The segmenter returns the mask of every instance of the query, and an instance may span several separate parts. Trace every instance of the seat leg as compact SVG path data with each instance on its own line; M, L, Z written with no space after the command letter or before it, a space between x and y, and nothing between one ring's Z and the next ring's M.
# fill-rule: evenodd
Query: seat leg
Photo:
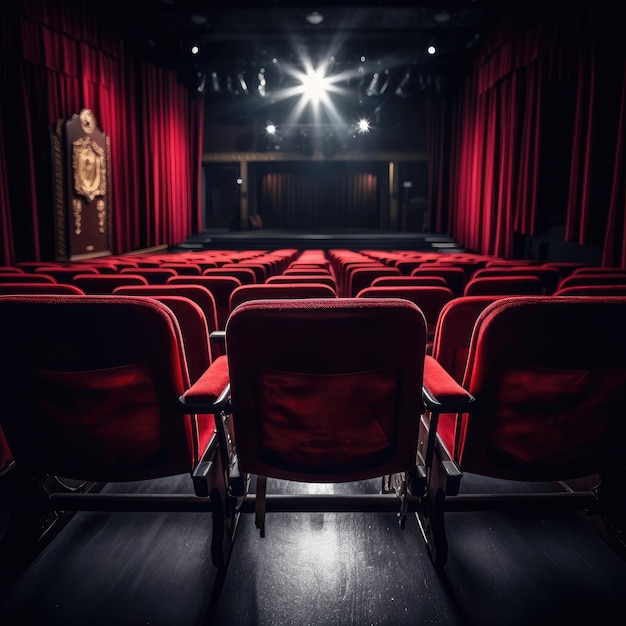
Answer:
M445 493L443 489L438 489L428 494L421 499L421 505L416 514L418 523L428 549L430 558L436 568L440 568L444 566L447 560L448 550L448 544L445 529L444 511L445 501Z
M260 531L260 536L265 538L265 531L266 495L266 490L267 478L264 476L258 476L257 475L255 508L255 525Z
M226 494L226 490L224 485L219 485L211 490L210 495L211 501L214 505L212 512L212 532L211 549L212 563L217 567L225 567L228 562L230 555L240 514L235 505L236 500Z

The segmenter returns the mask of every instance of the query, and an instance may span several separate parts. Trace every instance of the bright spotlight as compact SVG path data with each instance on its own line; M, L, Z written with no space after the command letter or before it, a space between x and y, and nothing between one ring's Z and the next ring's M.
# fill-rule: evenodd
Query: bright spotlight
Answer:
M434 45L430 45L427 49L427 53L430 55L432 55L436 54L436 48Z
M369 132L370 128L369 122L365 119L361 119L358 123L358 129L359 133L364 133Z
M303 94L310 102L317 103L324 99L326 95L328 83L323 71L318 69L307 73L302 79Z
M266 126L266 132L270 135L275 135L277 131L275 124L269 123Z

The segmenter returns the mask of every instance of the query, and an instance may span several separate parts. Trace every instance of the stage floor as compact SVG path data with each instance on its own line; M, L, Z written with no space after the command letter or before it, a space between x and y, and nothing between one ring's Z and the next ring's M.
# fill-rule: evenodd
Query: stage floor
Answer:
M345 248L355 250L371 248L389 250L444 251L466 251L450 236L433 233L421 233L393 232L356 229L326 229L309 231L270 229L264 229L234 231L226 229L209 229L191 236L185 241L173 246L172 250L176 251L206 249L245 249L258 248L269 249L292 248L304 249L313 248L329 249L334 248Z

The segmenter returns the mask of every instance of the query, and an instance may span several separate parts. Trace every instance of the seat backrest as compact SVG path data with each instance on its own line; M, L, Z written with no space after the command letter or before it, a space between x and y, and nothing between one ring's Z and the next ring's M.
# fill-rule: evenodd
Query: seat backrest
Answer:
M349 272L347 278L347 290L344 295L347 297L355 297L363 289L370 286L372 281L378 277L400 275L400 270L396 267L386 266L382 265L379 267L356 267Z
M494 275L492 276L482 276L470 279L465 286L463 295L467 296L476 295L542 295L546 293L545 288L541 280L538 276L530 275Z
M65 294L84 295L84 291L72 284L60 283L36 282L22 282L8 283L0 282L0 294L58 294Z
M190 381L192 385L205 372L213 360L211 350L208 325L203 311L195 302L184 296L169 294L146 294L143 296L153 298L163 303L171 309L176 317L180 328Z
M115 288L124 285L148 285L148 281L144 276L133 274L79 274L73 277L71 284L76 286L89 295L102 295L111 294Z
M202 271L202 276L224 276L237 278L243 284L251 284L257 282L256 274L254 269L235 264L234 266L226 267L223 266L218 268L208 268Z
M178 262L165 262L160 265L160 269L173 269L176 273L176 275L201 275L203 269L198 265L191 262L180 261Z
M163 268L161 266L157 267L124 268L120 270L120 275L130 274L143 276L149 284L166 284L167 279L178 276L178 272L171 267L167 268Z
M42 283L57 283L58 281L52 276L48 274L29 272L17 273L19 272L0 272L0 282L4 283L11 282L27 282L31 283L35 282Z
M233 311L226 329L231 387L232 415L240 471L269 477L310 482L337 482L359 480L407 470L415 466L419 416L423 410L420 392L423 375L426 328L424 316L414 303L399 299L324 298L289 300L260 300L244 302Z
M188 298L197 304L204 313L209 333L218 329L217 322L217 310L215 300L208 288L204 286L185 283L168 283L164 285L125 285L117 287L113 290L113 294L117 295L170 296L179 296Z
M328 274L300 275L292 275L281 274L268 277L266 280L266 284L275 284L273 285L288 284L324 284L332 288L337 293L337 283L334 277Z
M477 319L469 350L462 386L477 399L472 414L461 416L456 428L457 438L455 442L447 442L463 471L516 480L559 481L602 473L626 462L624 439L626 424L623 414L626 403L626 297L604 297L589 296L559 297L500 298L486 308Z
M216 308L218 330L224 331L230 312L230 295L235 288L241 286L242 282L234 276L225 274L205 275L199 276L179 276L168 279L167 284L172 284L179 285L184 284L199 285L204 287L209 290L214 299Z
M374 278L370 285L371 287L378 286L434 286L447 287L447 283L444 277L438 276L385 276Z
M99 272L96 268L84 265L58 265L42 266L34 269L32 273L34 275L41 274L53 276L58 283L70 283L73 277L78 274L98 274Z
M460 385L463 379L471 337L475 323L479 315L487 306L502 296L494 295L486 295L482 296L462 296L451 300L442 307L434 334L432 346L432 355Z
M0 295L0 341L3 357L0 361L0 423L16 463L27 476L46 474L91 481L116 481L139 480L183 473L191 470L199 445L194 416L182 416L176 400L190 385L180 328L172 310L161 302L149 298L128 296Z
M309 283L279 284L266 283L262 284L249 284L238 287L231 293L230 302L231 311L242 303L250 300L271 299L325 298L326 297L335 298L336 294L333 288L328 285L320 283Z
M466 274L463 268L451 266L447 266L431 263L427 263L412 270L410 276L441 276L445 278L448 286L456 296L462 295L466 280Z
M561 279L558 285L558 290L568 287L584 285L592 285L596 284L609 285L626 285L626 272L585 272L583 273L573 273Z
M356 297L363 298L402 298L410 301L416 304L424 314L427 324L428 339L432 339L440 312L444 305L454 298L454 294L448 287L434 286L371 286L360 291Z
M626 284L594 284L588 285L574 285L559 289L552 295L556 296L591 295L601 296L616 295L626 295Z
M559 269L552 267L547 267L530 263L515 265L491 266L475 270L472 274L470 278L479 278L491 276L508 276L512 277L521 276L537 276L541 281L546 295L552 294L556 289L561 277Z

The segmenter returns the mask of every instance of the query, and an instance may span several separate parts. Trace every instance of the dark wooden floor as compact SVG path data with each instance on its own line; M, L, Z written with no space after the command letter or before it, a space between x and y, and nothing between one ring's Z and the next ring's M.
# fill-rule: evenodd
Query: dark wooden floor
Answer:
M269 513L266 520L266 537L260 538L252 515L244 515L238 528L231 558L222 580L210 562L211 523L208 514L194 513L77 513L0 596L0 624L66 625L70 624L179 626L228 625L424 625L544 625L567 619L569 624L626 624L626 560L604 540L584 516L577 514L448 513L449 560L443 573L437 573L429 559L416 521L412 516L403 531L393 514L371 513ZM106 489L192 491L187 476L167 480L110 486ZM378 481L334 486L299 486L315 490L377 490ZM269 481L267 490L286 492L295 488L293 484ZM467 485L480 479L467 475ZM487 480L489 489L499 486Z

